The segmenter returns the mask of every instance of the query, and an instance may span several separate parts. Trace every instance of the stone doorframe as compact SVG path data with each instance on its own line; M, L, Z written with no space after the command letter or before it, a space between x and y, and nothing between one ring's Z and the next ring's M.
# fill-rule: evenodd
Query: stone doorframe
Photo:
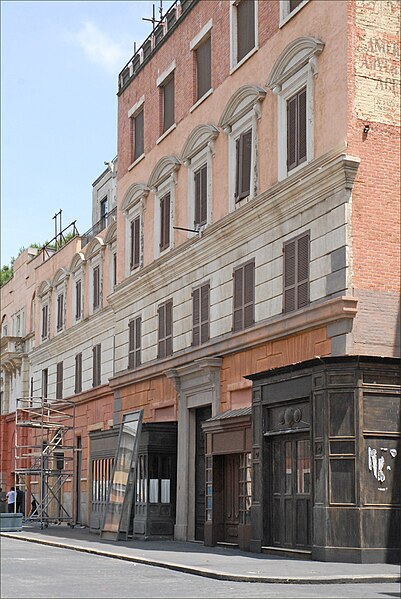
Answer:
M212 417L220 413L220 373L222 358L202 358L184 366L166 371L166 376L172 380L178 394L178 432L176 521L174 534L175 540L193 540L195 535L195 409L209 405L212 407Z

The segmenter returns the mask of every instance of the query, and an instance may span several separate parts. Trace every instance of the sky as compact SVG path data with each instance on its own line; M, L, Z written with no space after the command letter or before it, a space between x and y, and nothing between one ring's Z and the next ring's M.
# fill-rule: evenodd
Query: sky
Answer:
M75 220L81 234L91 227L92 182L105 170L104 162L113 159L117 153L117 86L118 74L133 55L133 42L139 47L151 31L152 25L141 17L152 17L152 5L156 3L156 16L160 1L137 0L133 1L27 1L1 0L1 265L9 264L12 257L16 257L20 248L50 240L54 235L54 214L62 209L63 228ZM163 0L165 10L172 4L172 0Z

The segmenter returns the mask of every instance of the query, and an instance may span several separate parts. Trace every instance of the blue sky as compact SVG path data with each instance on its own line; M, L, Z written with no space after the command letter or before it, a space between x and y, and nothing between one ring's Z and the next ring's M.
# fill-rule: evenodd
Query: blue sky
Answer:
M151 17L153 2L145 0L127 1L102 1L30 2L1 0L1 264L8 264L12 256L17 256L20 247L49 240L54 234L53 214L61 208L63 212L63 227L76 219L79 232L83 233L91 227L91 197L92 183L104 169L104 161L113 159L117 152L117 76L133 54L133 41L139 47L151 30L151 23L143 21L141 17ZM162 2L165 9L172 4L170 0ZM159 2L155 0L157 14Z

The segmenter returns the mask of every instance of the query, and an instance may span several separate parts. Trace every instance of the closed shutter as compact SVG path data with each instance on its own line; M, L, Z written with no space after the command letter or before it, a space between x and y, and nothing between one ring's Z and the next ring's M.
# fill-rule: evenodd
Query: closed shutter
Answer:
M158 312L159 320L158 335L159 333L158 346L158 357L163 358L172 354L172 311L173 305L172 301L169 301L159 307Z
M287 102L287 166L288 170L289 170L295 167L297 163L296 149L297 139L296 123L297 105L297 99L298 98L294 97Z
M42 339L46 338L48 334L48 306L46 303L46 305L42 307Z
M140 218L138 215L131 223L131 254L130 263L131 269L139 266L140 262Z
M288 242L284 246L284 293L283 312L289 312L309 305L309 246L310 242L308 233Z
M163 86L162 90L163 104L163 116L162 120L163 124L163 133L167 130L173 125L175 121L174 108L174 77L171 77Z
M76 291L75 296L75 300L76 304L75 309L75 314L76 320L80 319L81 317L81 312L82 292L82 285L81 281L77 281L75 291Z
M194 173L195 199L195 213L194 226L206 224L207 220L207 165L203 165L199 170Z
M82 390L82 353L80 353L75 356L75 383L74 392L79 394Z
M192 338L192 345L196 346L200 344L200 288L198 288L193 290L192 294L193 308L193 317Z
M233 331L241 330L243 327L243 268L241 267L234 271L234 293L233 302L234 306L233 315Z
M99 386L101 383L101 344L97 344L97 345L93 347L93 387Z
M254 0L240 0L240 1L237 7L237 62L241 61L255 46L255 5Z
M134 160L140 157L144 152L144 112L142 109L135 118L134 116Z
M172 306L173 306L172 302L168 302L166 305L165 317L166 331L166 356L172 355Z
M165 349L165 305L161 305L158 309L158 358L164 358L166 354Z
M128 366L130 368L135 368L139 366L141 362L141 317L137 317L129 323L129 343Z
M160 250L163 250L169 247L170 243L170 194L166 194L160 201Z
M63 325L64 307L64 296L65 295L61 294L57 297L57 329L58 331L62 329Z
M254 262L244 265L244 270L244 328L254 325L254 308L255 282L254 280L255 266Z
M48 396L48 370L47 368L42 370L42 397L46 399Z
M240 196L241 198L246 197L250 194L251 165L252 145L252 130L250 130L241 135L243 148L242 153L241 176L241 183Z
M193 303L193 326L192 345L195 346L205 342L209 340L209 324L210 302L209 298L210 296L210 284L205 284L198 288L194 289L192 293Z
M56 399L62 399L63 393L63 362L58 362L56 368Z
M236 166L235 177L236 175L235 184L235 199L237 202L240 198L239 199L240 189L240 164L242 163L241 156L241 151L240 138L236 140Z
M95 309L99 307L100 301L100 270L98 266L94 268L93 273L93 309Z
M211 87L211 39L210 37L197 48L196 53L197 79L197 99L200 99Z
M306 124L306 87L298 94L298 108L297 113L298 119L298 142L297 147L298 157L298 165L306 160L307 153L306 140L307 131Z

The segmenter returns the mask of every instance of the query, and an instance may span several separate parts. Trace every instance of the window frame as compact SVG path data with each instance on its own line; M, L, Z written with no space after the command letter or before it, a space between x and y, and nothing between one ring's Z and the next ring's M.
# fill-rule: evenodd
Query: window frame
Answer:
M196 83L194 91L194 104L199 103L212 89L212 43L211 34L207 33L193 50L195 77L195 83ZM199 76L201 72L201 69L199 69L199 50L204 47L207 42L210 46L209 54L208 74L209 82L209 87L200 93L199 88Z
M141 157L145 155L145 123L144 104L142 104L135 114L130 117L131 127L131 138L132 158L131 160L132 164L136 164ZM138 127L137 122L141 114L142 116L142 146L139 145L137 137L137 133ZM137 151L137 144L139 147L139 151Z
M257 125L259 116L255 108L233 124L230 132L228 141L229 163L228 173L229 177L229 212L233 211L245 203L255 198L258 192L258 170L259 166L255 161L258 155L257 150ZM241 135L250 130L252 131L250 178L250 191L248 195L237 200L236 194L237 172L237 141Z
M176 125L175 104L176 93L175 86L175 82L174 69L163 81L159 86L160 96L160 137L165 135ZM166 86L172 83L173 88L172 95L172 122L167 124L166 123L166 108L165 110L166 102Z
M238 58L238 5L243 0L230 0L230 74L232 73L245 63L259 48L258 43L258 0L254 0L254 30L255 40L254 47L249 50L239 61Z
M175 192L175 182L176 178L174 173L173 176L171 176L158 186L155 192L155 207L154 230L154 252L155 258L163 255L169 251L174 247L174 214ZM161 210L161 200L169 194L170 196L169 230L169 244L162 247L161 242L162 241L161 236L162 217Z
M290 0L280 0L280 9L279 24L279 28L283 27L286 23L298 13L310 0L301 0L301 2L296 8L291 11L290 8Z

